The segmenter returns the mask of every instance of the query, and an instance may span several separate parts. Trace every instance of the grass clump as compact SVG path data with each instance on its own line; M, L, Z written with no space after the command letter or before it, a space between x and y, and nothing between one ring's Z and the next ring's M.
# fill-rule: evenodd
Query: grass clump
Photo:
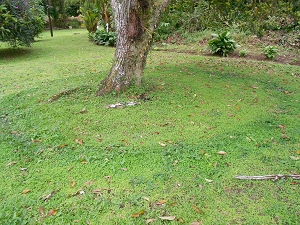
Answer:
M214 58L170 52L152 51L145 70L144 85L140 88L133 87L118 96L94 97L99 83L109 71L114 49L93 45L86 40L86 33L81 30L78 35L73 35L72 31L56 31L55 38L50 38L46 33L29 51L0 48L1 86L0 112L1 126L0 158L1 172L1 196L0 224L100 224L143 224L153 219L153 224L166 224L164 217L174 218L170 223L190 224L196 222L207 224L221 224L225 221L232 224L274 224L278 223L295 224L299 221L298 186L293 180L265 181L243 181L234 179L233 175L255 175L299 173L299 119L298 67L267 62L247 61L243 59ZM138 105L121 108L106 108L109 104L136 101ZM219 155L218 151L225 151L227 155ZM68 57L63 53L68 49Z

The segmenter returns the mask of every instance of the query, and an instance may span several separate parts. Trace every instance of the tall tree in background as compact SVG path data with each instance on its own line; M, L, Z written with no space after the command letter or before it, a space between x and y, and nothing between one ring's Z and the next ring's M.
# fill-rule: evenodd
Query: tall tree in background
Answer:
M111 3L114 13L114 17L117 35L117 45L113 64L109 74L101 83L97 95L102 95L114 91L119 92L126 89L134 80L136 85L141 85L143 72L153 35L158 25L161 14L171 0L112 0Z

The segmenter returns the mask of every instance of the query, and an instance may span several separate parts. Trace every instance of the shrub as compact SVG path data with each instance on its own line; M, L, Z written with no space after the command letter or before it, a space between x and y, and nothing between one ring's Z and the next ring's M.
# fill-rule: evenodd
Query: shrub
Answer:
M34 37L38 37L39 34L43 31L44 25L44 13L39 1L35 0L24 2L26 1L11 1L5 0L0 2L0 41L7 42L13 47L22 46L29 46L34 41Z
M93 34L91 35L93 42L98 45L111 46L116 46L116 33L114 32L108 32L104 30L98 30Z
M247 54L247 49L243 49L239 51L239 56L241 57L245 57Z
M232 53L237 47L237 46L234 40L230 37L230 33L228 32L224 32L220 34L213 34L213 36L214 38L208 42L208 44L210 48L212 53L224 56L228 56L228 54Z
M276 47L272 46L266 46L264 49L264 53L267 59L269 59L274 60L276 56L278 53L278 49Z
M96 31L97 29L97 25L99 21L99 11L95 5L91 3L87 2L86 3L85 2L81 8L80 6L80 12L82 13L83 17L84 23L89 33L92 33Z

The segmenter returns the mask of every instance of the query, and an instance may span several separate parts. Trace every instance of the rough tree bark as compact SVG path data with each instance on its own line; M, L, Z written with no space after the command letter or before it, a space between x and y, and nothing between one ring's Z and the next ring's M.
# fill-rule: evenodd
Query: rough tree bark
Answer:
M124 90L134 82L137 85L141 85L142 80L142 76L153 35L159 22L159 18L162 12L167 6L171 0L111 0L111 4L114 12L114 16L117 35L117 42L113 65L108 76L101 82L97 95L102 95L114 91L119 92Z

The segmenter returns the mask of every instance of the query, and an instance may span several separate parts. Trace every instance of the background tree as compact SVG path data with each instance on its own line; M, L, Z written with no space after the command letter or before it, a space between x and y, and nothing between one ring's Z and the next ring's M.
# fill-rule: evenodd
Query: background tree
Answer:
M97 95L102 95L114 91L119 92L125 89L135 81L135 85L141 85L142 79L142 74L153 37L153 35L159 23L159 21L162 11L166 8L170 1L171 0L111 0L112 8L114 12L114 17L117 35L117 42L115 55L113 64L109 74L101 83Z
M43 8L40 1L36 0L0 0L0 41L7 42L13 47L22 46L29 46L34 41L34 37L36 37L43 31L44 25L44 16Z

